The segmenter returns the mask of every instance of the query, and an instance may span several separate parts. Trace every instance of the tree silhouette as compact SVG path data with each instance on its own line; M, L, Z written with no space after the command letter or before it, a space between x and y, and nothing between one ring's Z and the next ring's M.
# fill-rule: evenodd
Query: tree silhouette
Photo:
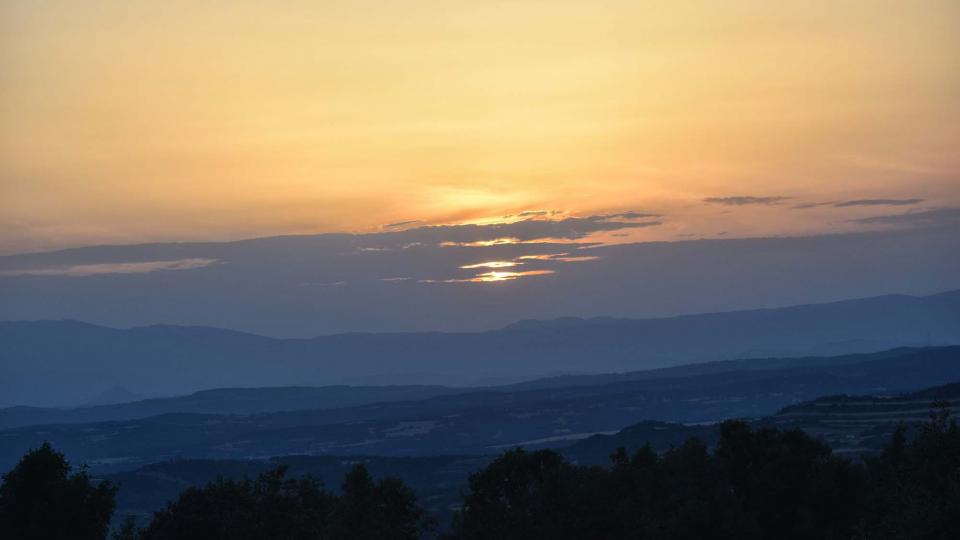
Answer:
M553 451L509 450L472 476L460 510L455 513L451 539L618 539L691 540L737 538L746 540L810 538L872 540L914 539L933 540L960 538L960 428L950 416L950 404L941 402L928 423L897 428L879 455L856 464L833 454L828 446L801 431L751 426L742 422L723 422L715 449L694 438L659 455L648 444L630 455L622 447L612 454L610 468L577 466ZM358 463L344 477L339 495L327 491L312 477L288 478L282 465L251 480L219 479L205 486L190 488L157 513L143 531L130 518L112 533L115 540L387 539L406 540L421 537L431 526L411 489L395 478L376 480ZM0 484L0 539L63 539L105 539L117 488L105 481L94 485L83 468L74 473L63 455L47 444L26 454Z
M417 504L415 494L407 486L397 479L387 478L375 483L363 465L357 464L347 473L342 484L342 492L332 516L333 525L332 532L334 538L350 538L360 540L394 539L401 540L418 538L420 534L433 524L424 518L424 511Z
M329 526L329 515L334 503L334 497L322 489L320 482L310 477L295 479L285 479L286 468L282 466L262 474L255 480L219 479L203 487L186 489L178 499L156 514L142 534L143 540L189 539L225 539L249 540L266 538L309 539L323 537Z
M960 429L949 414L949 403L934 403L937 407L929 422L919 426L912 440L908 438L908 427L902 426L897 429L879 456L867 460L867 512L861 522L858 538L881 539L915 538L922 539L945 539L960 538Z
M157 513L143 532L126 531L124 539L135 538L142 540L195 540L314 539L389 539L404 540L418 538L429 524L412 491L399 480L387 478L375 483L362 465L355 465L345 477L340 497L325 490L320 482L309 476L293 479L286 478L286 468L282 466L262 474L255 480L219 479L203 487L187 488L179 498Z
M3 482L0 486L0 537L21 540L41 540L65 538L81 540L101 540L106 537L114 506L115 495L117 488L108 482L92 483L84 467L74 472L62 453L55 451L49 443L45 443L39 448L28 452L15 467L3 476Z
M846 460L833 456L830 448L802 432L763 428L755 430L741 421L722 424L720 441L713 453L699 440L691 439L659 456L647 445L631 456L622 448L611 456L612 468L581 467L567 463L559 454L546 450L529 453L519 448L506 453L469 479L470 489L454 519L453 537L467 539L505 538L510 539L642 538L682 540L740 538L851 538L861 515L862 470Z

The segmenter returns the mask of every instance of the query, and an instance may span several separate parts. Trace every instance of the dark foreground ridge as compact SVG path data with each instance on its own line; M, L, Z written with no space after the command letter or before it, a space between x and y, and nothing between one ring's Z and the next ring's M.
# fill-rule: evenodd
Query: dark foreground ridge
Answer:
M630 454L622 448L613 453L608 467L574 465L552 450L526 451L518 448L506 452L470 478L449 531L440 533L450 539L566 539L599 538L746 539L957 538L960 532L960 429L945 410L935 414L910 437L902 428L892 435L879 455L859 464L833 454L830 447L797 429L753 428L743 422L729 421L721 424L718 442L712 450L695 437L659 455L648 445ZM119 540L192 539L415 539L431 533L435 527L406 483L388 477L375 482L363 465L355 465L333 493L312 477L287 478L285 467L268 470L254 479L219 479L200 487L189 488L139 526L133 518L118 523L112 537ZM79 540L105 539L114 509L116 488L110 481L93 482L84 470L72 474L64 456L46 444L26 455L0 485L0 531L8 538L75 538Z

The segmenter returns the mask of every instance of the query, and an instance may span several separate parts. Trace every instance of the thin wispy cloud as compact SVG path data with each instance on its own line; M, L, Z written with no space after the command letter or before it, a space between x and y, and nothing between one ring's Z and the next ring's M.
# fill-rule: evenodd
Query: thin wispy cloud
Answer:
M854 223L881 225L908 226L934 226L941 225L960 224L960 208L955 208L949 207L922 211L909 212L901 214L875 216L850 220Z
M830 201L803 203L795 205L791 208L798 209L808 209L827 206L835 208L861 207L876 206L907 206L922 203L926 199L918 198L890 199L881 199L859 199L835 201Z
M406 221L397 222L384 225L383 226L384 229L398 229L412 226L414 225L423 223L423 220L408 220Z
M177 260L140 262L112 263L79 265L57 268L41 268L8 270L0 271L0 276L55 276L82 277L106 274L131 274L175 270L188 270L206 267L218 261L215 259L192 258Z
M831 200L826 202L821 202L803 203L795 205L791 208L796 209L809 209L826 206L833 206L837 204Z
M836 202L832 205L835 207L875 206L899 206L914 205L925 201L924 199L918 198L911 198L907 199L861 199Z
M781 203L786 200L790 199L790 197L778 196L731 196L727 197L711 197L703 199L704 202L710 204L717 204L727 206L762 205L776 205Z
M595 216L606 219L624 219L628 220L663 217L661 214L651 213L646 213L634 211L625 211L627 212L604 214Z

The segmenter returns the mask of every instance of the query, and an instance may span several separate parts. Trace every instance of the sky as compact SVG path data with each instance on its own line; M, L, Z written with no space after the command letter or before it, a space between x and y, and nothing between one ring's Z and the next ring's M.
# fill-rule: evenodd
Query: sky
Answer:
M952 0L789 2L751 0L658 2L634 1L468 2L459 0L233 1L7 0L0 5L0 251L7 254L95 244L214 240L329 232L375 233L412 227L567 219L632 212L658 225L629 228L620 241L803 235L897 227L895 215L953 212L960 204L960 3Z

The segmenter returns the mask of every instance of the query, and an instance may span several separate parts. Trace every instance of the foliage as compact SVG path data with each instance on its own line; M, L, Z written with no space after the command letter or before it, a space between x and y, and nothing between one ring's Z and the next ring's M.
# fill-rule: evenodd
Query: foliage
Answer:
M455 516L452 538L469 539L691 539L916 538L933 539L960 538L960 429L942 413L921 428L919 435L909 442L901 429L880 456L861 465L834 455L829 447L799 430L755 429L742 422L724 422L717 446L712 453L695 438L658 456L648 445L629 456L621 447L611 457L611 468L574 466L552 451L527 452L521 449L511 450L471 477L463 506Z
M898 429L880 454L859 464L834 455L829 447L801 431L752 427L740 421L721 424L719 441L712 450L694 437L660 455L648 445L629 455L622 447L612 455L610 468L578 466L550 449L530 452L519 448L507 452L470 477L462 508L455 514L451 539L632 539L673 540L738 538L747 540L813 538L871 540L960 538L960 429L944 407L916 430ZM431 526L411 489L397 479L374 480L363 465L356 465L345 475L339 495L328 491L313 477L288 478L282 465L251 480L219 479L204 486L189 488L155 515L143 530L129 517L111 534L114 540L388 539L403 540L421 537ZM0 537L27 540L53 538L106 539L117 487L105 482L94 485L83 468L73 474L64 456L46 444L24 456L0 486Z
M919 432L913 440L908 442L904 426L897 430L880 455L867 461L867 504L872 510L869 519L864 519L857 537L865 539L891 539L908 538L925 539L960 538L960 427L948 417L948 404L940 404L942 408L931 416L931 421L920 426Z
M419 537L428 525L412 491L398 480L387 478L375 483L362 465L357 465L346 475L341 496L327 492L318 481L307 475L298 479L285 478L286 469L282 466L262 474L255 480L220 479L201 488L189 488L182 493L179 499L155 514L151 522L138 536L139 540L191 539L229 539L234 540L278 538L291 539L411 539Z
M67 538L79 540L96 539L101 540L106 537L114 506L116 487L105 481L94 485L83 467L74 472L62 453L55 451L49 443L45 443L40 447L27 453L15 467L3 476L3 482L0 486L0 537L21 540L41 540Z

